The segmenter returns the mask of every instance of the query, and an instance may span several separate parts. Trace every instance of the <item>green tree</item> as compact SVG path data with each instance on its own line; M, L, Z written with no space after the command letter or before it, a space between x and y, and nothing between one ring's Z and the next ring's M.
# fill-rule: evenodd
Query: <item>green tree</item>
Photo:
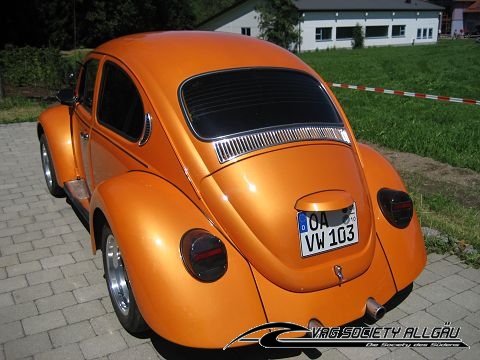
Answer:
M8 44L16 46L55 47L67 50L77 47L94 47L107 40L123 35L132 33L159 30L190 29L194 27L196 17L192 6L193 2L201 0L69 0L24 0L14 2L4 1L0 3L0 50Z
M300 24L303 19L292 0L272 0L270 1L263 1L258 5L256 9L259 13L259 21L260 37L290 50L299 49L301 42Z
M194 28L195 20L195 16L192 9L191 1L177 0L164 0L161 8L161 12L163 16L163 22L162 20L163 29L168 30L190 30Z
M189 0L195 17L196 25L204 21L217 14L221 11L228 8L234 4L236 0Z
M148 31L182 29L189 29L193 27L194 21L194 17L189 2L177 0L82 0L82 6L77 11L77 25L79 36L85 47L94 47L106 41L116 37L128 34Z
M45 40L45 32L37 12L37 6L42 0L24 0L20 1L0 1L0 50L7 44L19 46L32 45L37 46Z
M364 36L363 29L361 25L357 23L353 30L353 37L352 44L352 48L355 49L363 48L364 46Z
M75 39L74 36L74 28L73 15L75 3L79 3L79 0L74 0L67 2L54 0L52 1L36 1L37 16L42 24L37 30L43 32L44 38L46 41L40 45L46 46L62 48L66 49L73 48ZM30 45L34 46L37 44L32 44Z

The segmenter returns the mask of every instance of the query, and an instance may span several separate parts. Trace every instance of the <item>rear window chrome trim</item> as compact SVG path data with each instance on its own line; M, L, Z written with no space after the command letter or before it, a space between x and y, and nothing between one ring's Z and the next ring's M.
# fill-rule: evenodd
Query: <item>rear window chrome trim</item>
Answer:
M218 161L222 164L243 155L262 149L274 146L295 142L317 140L331 140L341 142L350 145L351 141L347 132L343 127L317 126L304 126L300 127L273 129L219 140L212 142Z

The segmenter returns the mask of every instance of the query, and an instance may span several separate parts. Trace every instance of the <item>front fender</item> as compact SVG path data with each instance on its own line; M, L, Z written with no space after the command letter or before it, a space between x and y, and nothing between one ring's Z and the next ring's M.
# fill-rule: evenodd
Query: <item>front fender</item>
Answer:
M58 183L62 187L65 182L76 178L75 163L71 134L70 118L69 107L64 105L57 105L43 111L38 118L37 128L37 132L39 139L43 132L47 139Z
M420 225L415 211L413 217L408 227L404 229L399 229L392 226L384 217L379 207L377 200L377 193L382 188L390 188L398 190L407 191L399 175L393 166L380 154L372 148L363 144L359 144L360 156L364 170L367 183L371 196L374 213L376 230L387 259L398 290L403 289L415 280L415 279L422 271L426 263L426 250Z
M142 172L130 172L103 182L95 190L91 199L90 222L92 238L95 233L96 214L101 211L108 222L118 242L136 301L144 318L151 328L161 336L176 343L191 347L210 348L221 348L245 330L266 322L260 299L253 278L249 264L213 225L209 220L191 200L175 186L163 179L151 174ZM202 283L193 278L184 267L180 253L180 240L183 234L193 228L204 228L222 240L226 246L228 259L228 269L224 276L214 283ZM95 238L91 242L95 250Z

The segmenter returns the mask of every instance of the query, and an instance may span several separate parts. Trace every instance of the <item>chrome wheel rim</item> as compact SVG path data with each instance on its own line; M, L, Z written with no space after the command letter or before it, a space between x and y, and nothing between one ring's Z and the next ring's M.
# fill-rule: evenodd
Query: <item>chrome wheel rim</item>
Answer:
M130 303L130 296L127 284L127 276L122 259L120 250L113 235L109 234L106 240L106 273L109 289L116 307L124 316L128 315Z
M41 154L42 164L45 180L46 178L47 186L52 189L53 183L52 173L50 161L48 154L48 152L45 144L43 142L41 145Z

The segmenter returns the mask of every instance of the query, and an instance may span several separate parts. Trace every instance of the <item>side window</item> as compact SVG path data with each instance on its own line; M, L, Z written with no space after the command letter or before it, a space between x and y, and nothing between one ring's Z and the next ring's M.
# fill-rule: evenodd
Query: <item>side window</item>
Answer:
M97 73L98 67L98 60L90 60L82 66L83 69L81 73L79 90L78 93L79 102L88 110L91 112L93 105L93 101L95 81Z
M142 101L139 93L132 79L119 67L111 62L106 62L104 66L98 106L98 119L100 123L123 136L131 141L137 141L143 131L144 119L144 111Z

